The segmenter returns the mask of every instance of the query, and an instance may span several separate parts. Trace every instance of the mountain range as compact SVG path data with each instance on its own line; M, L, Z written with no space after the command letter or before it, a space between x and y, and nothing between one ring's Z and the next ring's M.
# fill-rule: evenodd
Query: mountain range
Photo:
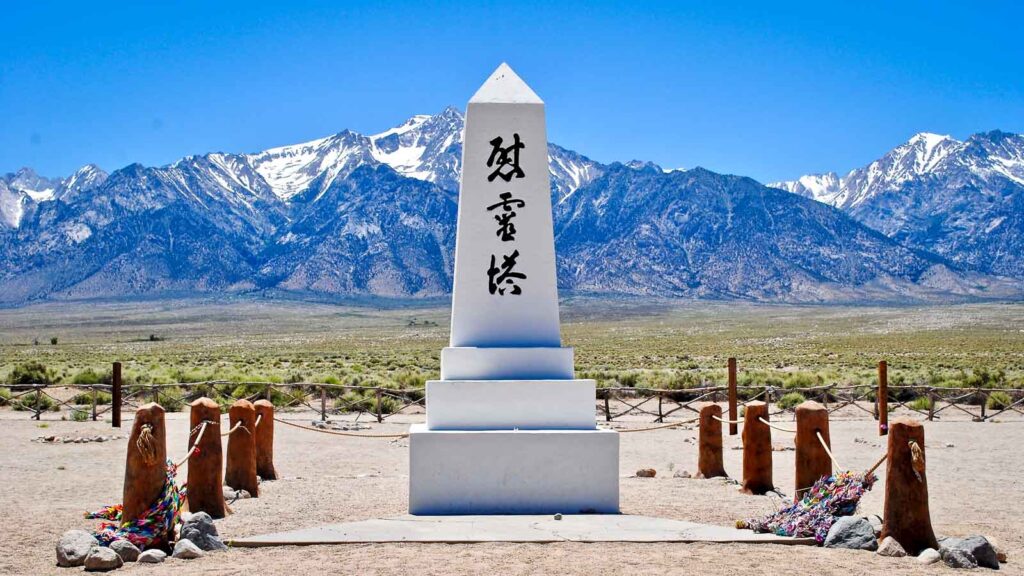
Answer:
M448 108L438 114L417 116L380 134L364 135L348 130L314 141L248 154L212 153L186 157L162 168L133 164L109 174L90 164L66 178L48 179L27 168L0 177L0 305L14 305L46 299L75 299L216 293L275 294L338 298L361 297L420 298L446 295L450 291L464 116L458 109ZM700 168L667 171L650 162L600 163L552 143L548 147L560 289L575 293L748 299L798 302L883 301L1019 297L1024 272L1021 259L1022 137L993 131L961 141L921 134L868 167L841 177L821 175L765 186L749 178L719 174Z

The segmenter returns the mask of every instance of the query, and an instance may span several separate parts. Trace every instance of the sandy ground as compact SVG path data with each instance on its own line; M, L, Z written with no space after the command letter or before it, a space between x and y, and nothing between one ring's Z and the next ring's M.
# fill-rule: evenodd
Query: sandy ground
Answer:
M943 566L922 566L913 558L884 558L865 552L771 545L560 543L556 544L400 544L236 549L192 561L171 560L159 565L128 565L118 573L195 575L260 574L593 574L744 573L793 574L938 573L952 570ZM102 443L53 445L31 442L40 435L78 436L112 433L108 424L47 421L45 429L22 413L0 413L0 574L70 574L81 569L56 569L54 546L61 533L70 528L91 528L96 522L82 519L82 512L120 501L127 440ZM261 498L235 502L233 515L217 523L223 537L244 536L336 522L399 515L406 511L408 446L404 440L356 439L329 436L278 425L275 461L283 479L261 485ZM927 425L927 450L932 521L938 535L984 534L996 540L1010 555L1003 573L1024 573L1024 534L1020 522L1024 508L1024 488L1020 479L1024 466L1024 421L996 422L934 422ZM770 512L779 504L778 498L745 496L723 481L674 478L672 470L696 468L695 430L662 430L621 435L621 511L730 526L738 518ZM861 419L832 421L834 453L845 467L866 468L884 451L872 421ZM186 452L187 414L171 414L168 421L169 453L176 460ZM775 484L791 494L793 482L793 451L774 452ZM726 470L739 477L741 470L740 436L726 437ZM862 503L863 514L882 514L884 485L881 481ZM421 417L411 416L400 422L371 426L375 432L399 432ZM653 479L633 478L637 468L655 467L659 474ZM775 443L791 445L792 440L775 431ZM288 414L286 418L308 422L312 415Z

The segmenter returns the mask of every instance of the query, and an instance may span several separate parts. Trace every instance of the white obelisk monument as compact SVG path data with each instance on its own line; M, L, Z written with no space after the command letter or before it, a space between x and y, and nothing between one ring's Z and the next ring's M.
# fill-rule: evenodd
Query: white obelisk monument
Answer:
M410 428L410 514L483 514L618 513L618 433L595 427L595 381L574 379L573 349L561 347L544 103L505 63L501 65L470 100L466 117L455 257L451 342L441 353L441 380L427 382L427 422Z

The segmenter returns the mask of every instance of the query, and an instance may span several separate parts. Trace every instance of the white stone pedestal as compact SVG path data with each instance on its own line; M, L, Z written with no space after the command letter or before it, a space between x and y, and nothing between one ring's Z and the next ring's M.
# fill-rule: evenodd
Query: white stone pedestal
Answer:
M609 430L514 430L442 431L430 430L424 425L414 425L410 432L410 513L420 515L477 514L536 514L619 513L619 440L617 432Z

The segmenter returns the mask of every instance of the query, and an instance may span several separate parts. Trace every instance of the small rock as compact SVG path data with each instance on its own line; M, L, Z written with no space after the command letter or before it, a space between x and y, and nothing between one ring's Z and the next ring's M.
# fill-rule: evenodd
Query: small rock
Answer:
M932 548L926 548L917 557L918 561L924 564L932 564L940 561L941 557L940 553L936 550Z
M136 546L127 540L123 539L119 539L112 542L109 546L124 562L136 562L141 552Z
M195 544L191 541L186 539L180 539L175 545L172 554L172 558L185 559L195 559L203 556L204 552Z
M965 538L957 538L949 537L939 540L940 547L940 551L943 555L943 560L947 560L943 549L956 549L962 551L968 555L980 566L993 569L999 569L999 561L995 550L988 540L983 536L977 535L973 535Z
M942 547L940 550L940 556L947 566L954 568L961 568L972 569L978 567L976 559L968 552L959 548L952 548Z
M947 448L953 448L956 446L952 443L948 443L944 446Z
M64 533L58 541L56 548L57 565L61 567L75 567L83 565L91 550L99 546L98 541L89 533L83 530L71 530Z
M563 515L560 513L556 513L554 516L554 520L560 521L561 519L562 521Z
M85 560L84 565L86 571L110 571L121 567L124 563L122 559L116 552L109 548L105 547L95 547L89 554Z
M656 470L652 468L646 469L641 469L636 472L636 477L647 478L652 478L656 476Z
M839 548L875 551L878 546L871 523L866 518L846 516L837 519L830 529L823 545L829 548Z
M879 545L876 553L881 556L892 557L903 557L907 555L906 552L900 544L891 536L886 536Z
M691 478L691 474L687 471L685 470L678 470L674 472L673 477L676 478Z
M872 515L867 517L873 528L876 538L880 535L883 525L882 518L877 515Z
M236 490L228 486L223 486L223 495L226 500L230 500L247 499L251 498L251 494L245 490Z
M771 449L773 452L794 451L796 447L790 446L777 444L773 444Z
M167 558L167 554L161 550L157 549L151 549L143 552L139 555L138 560L139 563L161 563Z
M192 515L189 521L185 522L181 528L180 535L180 539L189 540L199 548L204 551L209 551L226 550L227 546L219 539L219 534L211 516L205 512L199 512Z

